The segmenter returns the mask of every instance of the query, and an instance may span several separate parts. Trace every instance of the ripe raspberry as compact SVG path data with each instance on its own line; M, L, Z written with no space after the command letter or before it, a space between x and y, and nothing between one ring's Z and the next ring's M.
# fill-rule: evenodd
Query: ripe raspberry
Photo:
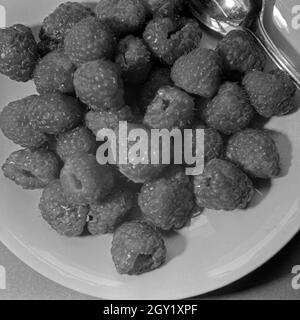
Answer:
M161 87L173 85L170 76L170 69L166 68L158 67L154 68L149 75L147 82L144 84L140 91L139 104L141 110L145 110L148 107L155 97L158 91Z
M193 155L197 154L196 153L196 131L197 129L204 130L204 160L205 164L216 158L220 158L223 156L224 146L222 137L220 133L214 129L205 127L205 126L200 124L200 125L195 126L193 130Z
M36 86L37 91L41 94L45 93L49 93L58 91L62 93L70 94L74 93L73 77L76 67L64 53L60 51L52 51L39 61L36 68L34 72L34 82Z
M151 226L144 222L140 221L132 221L122 225L122 226L117 229L114 235L112 245L111 254L117 270L120 274L137 275L151 271L158 268L165 263L166 257L166 249L164 241L160 233Z
M30 124L30 120L28 116L31 105L33 101L37 96L33 95L16 101L12 102L5 107L2 111L0 115L0 127L4 135L15 143L20 145L25 148L37 148L43 145L48 139L46 135L33 128Z
M146 18L146 10L141 0L100 0L96 7L96 14L99 19L109 25L115 33L119 35L123 35L133 33L140 30L143 26L145 22Z
M103 203L91 205L89 214L90 218L88 225L89 232L93 235L98 235L102 234L113 233L120 224L124 222L128 213L133 207L133 192L126 190L119 190L111 195L107 197Z
M45 187L54 179L58 178L60 169L60 165L58 159L55 154L49 151L42 149L38 150L23 149L18 151L13 152L8 158L2 167L5 177L11 180L25 189L40 189Z
M278 149L273 139L267 131L248 129L249 130L242 131L236 134L229 140L226 152L226 157L239 166L248 174L254 177L268 179L277 177L280 172L280 158Z
M207 104L202 113L202 118L207 124L209 126L219 131L224 134L229 135L244 129L249 125L253 118L255 113L249 101L249 98L246 92L236 83L226 82L220 88L217 95L213 99L212 101Z
M158 228L164 230L179 229L185 226L188 220L191 216L191 213L194 206L194 198L192 185L188 177L185 173L183 169L176 167L167 172L164 176L159 179L151 181L151 182L144 184L139 195L138 202L145 220L151 223Z
M142 149L139 157L135 154L130 155L130 150L132 146L138 143L138 138L134 141L127 141L128 155L128 164L119 164L119 169L121 173L131 181L135 183L144 183L156 178L169 166L161 163L161 158L159 164L151 164L151 158L157 150L151 151L151 141L150 139L151 135L150 131L142 125L129 123L127 124L128 134L129 137L134 129L141 129L147 134L148 140L148 148L144 154ZM117 141L117 145L123 148L126 148L122 141ZM118 138L118 131L116 135Z
M82 106L78 100L72 97L68 96L58 93L48 93L43 95L36 97L33 102L30 109L30 115L31 125L38 130L45 133L50 134L59 134L67 131L75 127L79 124L82 119Z
M253 184L246 174L233 164L224 160L216 159L212 159L207 165L204 170L203 174L194 177L194 191L196 198L197 206L215 210L224 210L229 211L237 209L244 209L253 198L254 192Z
M281 116L287 114L292 111L295 107L292 100L293 95L295 94L296 88L289 76L282 71L279 71L268 73L257 71L251 71L243 78L243 84L250 98L251 103L258 113L265 118L269 118L273 116Z
M36 42L32 33L31 29L22 25L18 24L4 29L0 29L0 73L5 75L14 80L22 82L26 82L32 78L33 71L37 63L38 57L38 48Z
M217 91L221 82L221 67L220 60L217 54L212 50L201 48L197 48L188 54L178 59L173 66L171 73L171 78L176 85L189 93L195 94L207 98L211 98Z
M40 201L39 206L42 216L47 223L59 234L64 236L73 237L80 236L83 232L87 219L87 215L89 210L88 206L77 206L69 202L64 195L63 190L61 184L59 180L55 180L49 184L49 186L45 188L42 194Z
M154 16L169 17L173 17L175 16L182 11L184 7L187 2L187 0L143 0L143 2L149 13L150 13Z
M219 43L216 50L223 60L227 71L237 71L241 73L245 73L251 70L263 70L266 64L266 55L264 51L251 35L248 32L240 30L234 30L227 34Z
M81 153L96 154L96 152L98 145L96 138L90 130L83 126L81 126L62 134L58 138L56 144L56 151L60 158L65 161L69 157L73 156L74 154Z
M144 120L144 124L150 128L155 129L166 129L171 130L175 128L183 129L192 123L194 114L193 111L195 105L193 98L183 91L174 87L162 87L158 92L152 103L148 106Z
M71 203L78 204L93 204L104 199L112 190L114 183L114 178L111 169L107 166L103 166L99 165L94 155L81 153L83 154L74 154L66 160L64 167L61 172L61 181L64 192L67 198Z
M115 60L116 63L120 66L124 82L131 85L138 85L144 83L147 79L152 67L152 60L150 52L142 40L131 35L129 35L120 41L118 47L117 54Z
M297 90L297 88L291 77L290 78L289 74L279 69L273 69L275 70L271 70L269 73L275 76L279 80L283 82L286 90L286 94L292 97L294 96Z
M38 52L41 59L42 58L46 56L46 55L53 51L59 51L63 49L63 43L61 42L56 42L55 40L47 39L45 40L40 40L37 44L38 48Z
M154 54L163 62L169 65L171 65L179 58L183 55L198 47L202 37L202 32L198 24L195 20L183 18L178 18L174 19L167 17L165 18L156 18L148 23L143 35L144 39Z
M82 102L86 104L94 110L117 109L121 109L124 105L124 98L123 83L121 77L120 71L117 65L109 61L103 60L96 60L82 65L75 73L74 78L74 84L77 95Z
M65 52L69 57L73 63L79 66L84 63L95 60L105 58L110 58L114 53L116 46L116 40L114 35L110 28L96 18L91 16L82 20L73 27L68 33L65 38L64 45Z
M85 119L85 123L88 128L97 136L98 132L103 129L110 129L115 130L118 126L120 121L125 121L132 122L134 119L131 109L127 105L121 109L115 110L91 111L86 114Z
M42 27L40 33L40 39L43 40L51 39L57 42L62 42L70 29L77 23L83 19L92 15L94 15L91 9L79 3L75 2L67 2L60 5L48 16L44 19Z

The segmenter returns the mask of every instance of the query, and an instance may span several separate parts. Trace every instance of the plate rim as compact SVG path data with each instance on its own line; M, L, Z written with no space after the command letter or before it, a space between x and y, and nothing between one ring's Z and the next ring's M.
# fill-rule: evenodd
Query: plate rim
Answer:
M94 286L79 280L72 277L67 277L68 272L64 271L65 275L37 257L33 254L6 230L0 226L0 240L15 256L32 269L46 278L64 287L96 299L113 300L171 300L190 299L194 297L201 296L225 287L238 281L256 270L270 260L288 244L300 230L300 225L294 223L294 219L288 219L284 226L278 231L272 240L260 248L258 253L248 262L232 272L226 274L207 285L205 289L201 289L201 284L199 284L199 289L190 288L189 294L185 288L182 292L166 293L157 293L155 298L148 296L144 297L136 297L135 294L130 292L130 287L128 290L128 297L124 297L124 293L118 292L118 288L111 288L108 293L107 287L103 285ZM296 215L300 215L299 207L297 208Z

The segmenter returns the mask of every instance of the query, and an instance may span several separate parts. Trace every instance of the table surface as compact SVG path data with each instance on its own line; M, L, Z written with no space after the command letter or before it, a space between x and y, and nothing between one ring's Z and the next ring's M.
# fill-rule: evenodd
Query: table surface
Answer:
M294 266L300 265L300 232L288 245L271 260L259 269L237 282L225 288L198 298L201 299L222 299L243 300L247 299L251 300L256 299L261 300L265 299L300 300L300 289L296 290L292 288L292 280L294 276L291 272ZM76 292L63 287L47 279L31 269L22 262L10 252L4 245L0 243L0 263L6 270L6 290L0 290L0 300L16 299L19 300L34 300L38 299L45 300L51 300L55 299L62 300L90 300L94 298Z

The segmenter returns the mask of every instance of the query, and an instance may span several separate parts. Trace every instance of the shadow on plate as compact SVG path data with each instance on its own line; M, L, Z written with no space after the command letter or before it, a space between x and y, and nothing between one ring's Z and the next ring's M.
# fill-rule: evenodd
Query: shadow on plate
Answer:
M162 233L164 238L166 242L167 250L167 258L166 263L168 263L171 261L175 258L181 255L185 250L187 246L186 239L181 233L174 231L170 231L168 232L164 232Z
M271 189L272 185L272 181L268 179L267 180L263 179L252 179L254 186L255 192L254 197L249 205L249 208L253 208L257 207L260 203L264 201L264 200L268 195Z

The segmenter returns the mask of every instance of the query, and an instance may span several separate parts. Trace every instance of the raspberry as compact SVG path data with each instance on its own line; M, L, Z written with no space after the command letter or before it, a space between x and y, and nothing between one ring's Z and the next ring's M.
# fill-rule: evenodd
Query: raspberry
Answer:
M90 210L90 219L88 224L88 228L89 232L93 235L97 235L109 233L113 233L120 224L125 220L128 213L133 207L133 195L131 191L125 190L119 190L111 195L107 197L103 203L91 205Z
M75 127L79 124L82 119L82 106L78 100L72 97L68 96L58 93L48 93L42 95L35 98L31 106L29 116L31 120L31 125L38 130L45 133L50 134L59 134L67 131Z
M229 211L237 209L244 209L253 198L254 192L253 184L246 174L233 164L223 160L217 159L213 159L205 167L203 174L194 177L194 191L196 198L197 206L215 210L222 210Z
M162 178L147 183L143 186L139 195L138 202L145 220L151 223L157 227L163 230L179 229L185 226L188 220L191 216L191 213L194 206L194 201L193 188L188 176L186 176L183 169L179 168L175 168L168 171Z
M129 35L120 41L118 47L117 54L115 60L115 62L119 65L121 69L124 82L131 85L138 85L144 83L147 79L152 67L152 60L150 52L142 40L131 35Z
M223 60L225 65L225 69L232 71L237 71L241 73L245 73L251 70L263 70L266 64L266 55L264 51L251 35L248 32L240 30L234 30L227 34L219 43L216 50Z
M295 107L292 98L295 93L296 88L289 76L282 71L266 73L258 71L251 71L243 78L243 84L250 98L251 103L258 113L265 118L269 118L273 116L281 116L289 113L294 110Z
M110 110L96 111L98 112L92 111L88 112L85 117L85 122L87 127L97 136L98 132L103 129L110 129L115 130L119 125L119 121L125 121L132 122L134 119L131 109L127 105L121 109L117 110Z
M171 73L171 77L175 85L183 89L189 93L198 95L207 98L212 98L217 91L221 83L221 73L222 71L219 57L213 50L201 48L197 48L188 54L178 59L173 66Z
M59 180L53 180L44 190L41 197L40 201L39 206L42 216L47 223L59 234L64 236L73 237L80 236L83 232L87 219L87 215L89 210L88 206L77 206L69 202L64 195L63 190L61 184Z
M150 131L142 125L128 123L127 126L128 132L128 136L131 134L132 130L138 129L142 129L147 135L149 148L145 154L140 154L138 158L134 155L128 157L128 164L119 164L119 169L121 173L131 181L135 183L144 183L153 179L157 178L168 166L161 163L161 158L159 164L151 164L151 160L152 154L150 137L151 135ZM136 141L127 141L128 152L130 149L134 144L138 142L138 137ZM121 144L124 149L126 146L122 145L123 141L117 141L117 145ZM139 163L134 163L138 160ZM154 149L153 153L157 151ZM116 135L118 138L118 133Z
M107 166L103 166L99 165L94 155L81 153L83 154L74 154L66 160L64 167L61 172L61 181L64 192L67 198L71 203L78 204L92 204L102 200L111 192L114 185L114 178L111 169Z
M60 158L65 161L69 157L77 153L81 153L96 154L96 152L98 145L96 138L91 131L84 127L81 126L62 134L58 138L56 144L56 151Z
M82 102L86 104L94 110L119 109L124 106L124 98L123 83L121 77L120 71L117 65L109 61L103 60L96 60L82 65L75 73L74 78L74 84L77 95Z
M249 98L245 91L236 83L226 82L220 88L218 94L214 97L212 101L207 104L202 113L203 120L211 127L219 131L224 134L229 135L244 129L249 125L253 118L255 113L249 101Z
M145 22L146 18L146 10L141 0L100 0L96 7L96 14L99 19L109 25L115 33L119 35L123 35L136 32L140 30L143 26Z
M30 124L30 120L28 116L30 107L32 103L37 96L33 95L20 100L12 102L5 107L2 111L0 115L0 127L6 137L11 140L15 143L20 145L25 148L37 148L41 146L46 143L48 139L46 135L33 128Z
M42 58L46 56L46 55L53 51L59 51L63 49L63 43L54 41L55 40L48 39L44 39L46 40L40 40L37 44L38 48L38 52L41 59Z
M0 29L0 73L5 75L14 80L22 82L26 82L32 78L32 75L38 59L38 48L36 42L32 33L31 29L22 25L18 24L4 29Z
M278 176L280 172L280 159L279 152L275 143L271 136L267 131L248 129L249 130L242 131L236 134L229 140L226 152L226 157L239 166L248 174L257 178L266 178L264 179L274 178Z
M143 35L144 39L154 54L163 62L171 66L178 58L199 46L202 37L202 33L198 23L195 20L183 18L178 19L167 18L155 18L154 20L150 21L145 30Z
M158 92L152 103L148 106L144 120L144 124L150 128L155 129L166 129L171 130L175 128L183 129L192 123L193 117L194 115L193 110L195 105L193 98L183 91L174 87L162 87Z
M44 19L42 27L40 33L40 40L51 39L57 42L62 42L67 34L76 23L89 16L93 15L92 10L85 6L79 3L75 2L67 2L60 5L48 16Z
M105 58L110 58L114 53L116 46L116 40L114 35L110 28L96 18L94 17L88 17L76 24L70 31L66 36L64 43L65 52L70 58L72 62L78 66L84 63L95 60Z
M223 140L222 137L219 132L214 129L205 127L206 126L201 125L197 125L193 130L193 155L197 154L196 153L196 131L194 130L204 130L204 158L205 164L216 158L221 158L223 154L224 148Z
M44 58L40 60L34 72L34 82L36 86L37 90L40 94L46 93L50 93L58 91L62 93L70 94L74 93L73 77L75 72L76 68L67 56L63 52L59 51L52 51L51 53L47 54Z
M25 189L31 189L29 190L40 189L45 187L53 180L59 177L60 165L58 160L54 153L43 149L39 150L22 149L14 152L10 155L2 167L5 177L11 180Z
M161 87L173 85L170 76L170 69L166 68L155 67L157 68L153 69L149 75L147 82L145 83L141 89L141 91L139 96L139 100L140 110L144 110L148 107L155 97L158 91Z
M167 17L171 17L175 16L182 11L184 7L187 2L187 0L143 0L143 2L147 9L152 15L157 16Z
M283 83L286 90L286 94L292 97L296 94L297 88L291 77L290 78L289 74L279 69L275 69L268 72L273 75L277 78L277 79Z
M111 252L117 271L121 274L137 275L145 273L158 268L165 263L166 257L166 249L164 241L160 233L151 226L144 222L140 221L132 221L122 225L122 226L117 229L114 235Z

